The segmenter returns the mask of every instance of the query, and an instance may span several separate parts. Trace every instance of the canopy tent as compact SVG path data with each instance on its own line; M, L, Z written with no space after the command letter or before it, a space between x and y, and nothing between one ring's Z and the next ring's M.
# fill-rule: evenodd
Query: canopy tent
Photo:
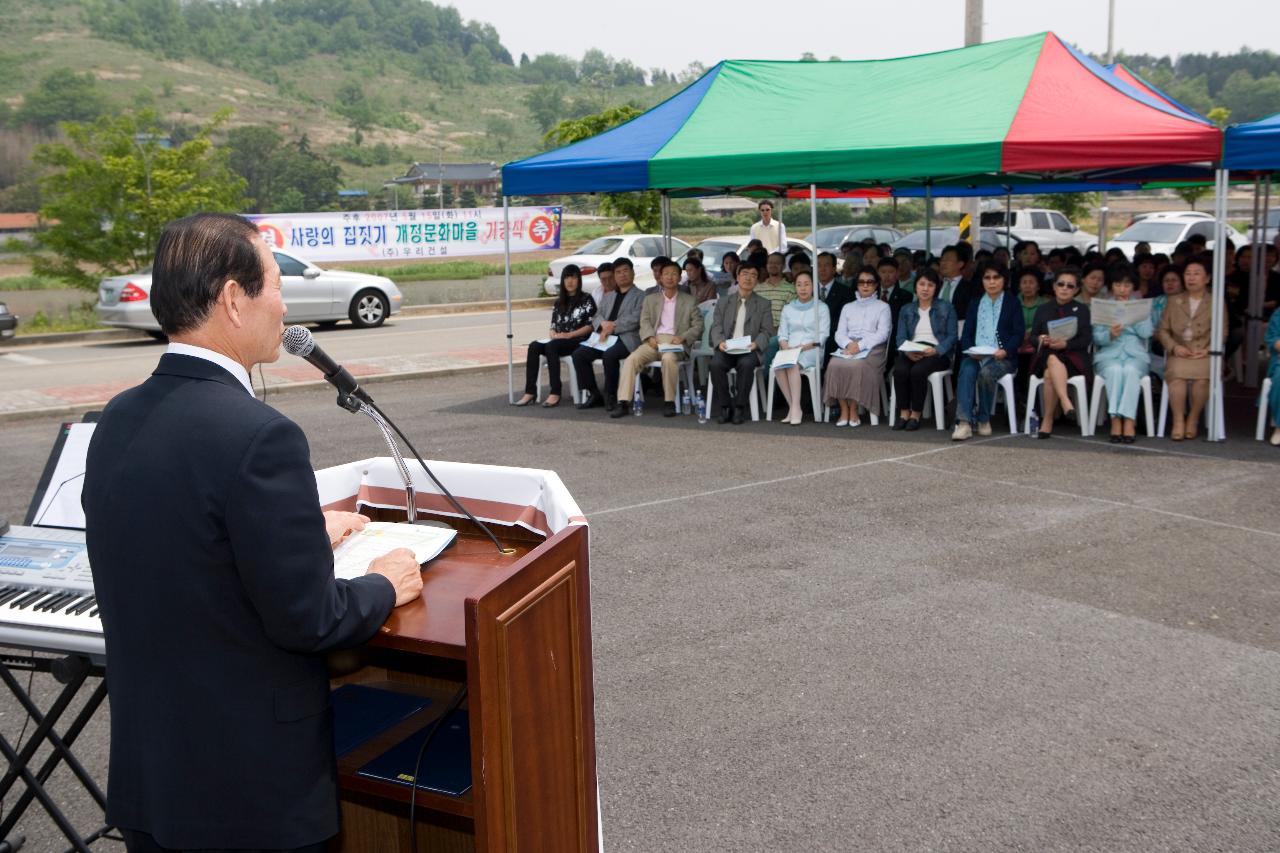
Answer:
M931 54L897 59L850 62L723 61L668 100L623 125L574 144L503 166L504 205L510 196L652 190L713 194L763 187L808 187L813 200L819 188L902 187L915 184L929 189L943 185L1028 185L1049 180L1073 180L1101 170L1218 162L1222 148L1222 132L1210 122L1113 73L1049 32ZM820 123L800 118L820 114ZM923 130L919 116L930 117Z
M1045 173L1218 160L1222 133L1210 123L1129 84L1049 32L942 52L899 59L850 62L723 61L674 97L625 124L581 142L503 166L505 195L700 188L719 190L764 184L791 186L889 184L1023 173L1029 183ZM823 121L756 121L757 116L794 117L823 115ZM926 133L919 122L922 113L929 115Z
M1272 172L1280 171L1280 113L1252 122L1230 126L1225 133L1223 167L1230 170L1247 170L1266 173L1261 181L1262 189L1255 188L1253 219L1255 234L1266 232L1258 224L1266 221L1270 205ZM1264 300L1265 252L1254 252L1250 274L1250 298L1246 344L1246 382L1251 385L1258 385L1260 364L1258 351L1263 339L1262 305Z

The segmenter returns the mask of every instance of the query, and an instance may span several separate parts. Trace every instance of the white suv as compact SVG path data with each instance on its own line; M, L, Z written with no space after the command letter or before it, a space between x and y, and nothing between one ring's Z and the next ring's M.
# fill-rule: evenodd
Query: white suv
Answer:
M1044 253L1056 248L1074 247L1084 252L1096 247L1098 240L1096 235L1081 231L1059 211L1044 209L1012 209L1010 213L1009 227L1013 241L1026 240L1035 241ZM979 219L981 230L989 229L1003 233L1006 229L1004 209L982 212Z
M1129 226L1108 243L1108 248L1116 247L1121 249L1132 259L1136 245L1141 242L1149 243L1152 254L1171 254L1179 243L1193 236L1202 235L1206 240L1206 248L1213 249L1215 221L1208 213L1190 211L1168 211L1152 213ZM1245 237L1229 225L1225 225L1226 236L1238 247L1245 245Z

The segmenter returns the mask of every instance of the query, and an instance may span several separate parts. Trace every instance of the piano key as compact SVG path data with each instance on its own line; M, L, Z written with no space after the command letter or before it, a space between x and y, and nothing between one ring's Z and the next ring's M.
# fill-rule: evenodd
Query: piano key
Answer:
M17 597L25 591L23 588L7 588L0 592L0 605L2 605Z
M96 606L93 614L85 612L67 614L60 609L52 612L39 610L29 606L22 609L15 609L8 607L0 608L0 642L4 637L6 628L47 631L52 639L48 646L52 648L59 648L57 636L60 632L73 632L86 635L102 636L102 624L96 613ZM37 591L37 597L47 596L47 591ZM77 603L76 607L85 606Z
M45 590L44 594L30 602L25 609L30 609L34 612L38 612L42 605L62 596L61 593L51 593Z
M80 596L66 603L65 607L62 611L66 614L71 614L77 607L85 602L90 596Z
M39 605L38 609L47 612L54 612L62 607L66 603L78 597L76 593L70 592L64 592L51 599L47 600Z
M98 608L94 607L89 614L90 617L97 617L99 612Z
M35 590L16 599L10 604L10 608L15 610L24 608L35 601L43 597L47 594L45 590Z
M82 602L76 606L73 612L77 614L83 613L96 604L96 596L90 595Z

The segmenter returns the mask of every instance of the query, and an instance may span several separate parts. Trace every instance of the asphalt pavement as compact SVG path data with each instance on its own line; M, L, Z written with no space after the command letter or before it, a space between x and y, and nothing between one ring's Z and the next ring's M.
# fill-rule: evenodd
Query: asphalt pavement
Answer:
M956 444L941 432L758 423L734 427L663 418L654 406L643 417L609 420L598 411L508 407L504 371L378 383L373 392L430 458L554 469L564 480L590 521L593 629L599 774L607 851L1280 850L1280 521L1280 450L1240 437L1246 426L1237 418L1226 444L1154 441L1119 447L1062 429L1052 442L1002 435ZM328 392L298 388L268 398L307 430L317 468L385 452L372 425L336 409ZM21 518L60 420L38 416L4 424L2 514ZM100 779L105 769L106 713L101 713L76 748ZM93 808L60 771L53 789L83 828L94 823ZM27 817L28 852L61 851L47 824ZM22 717L8 698L0 703L0 734L15 741ZM35 686L47 700L51 681L38 675Z

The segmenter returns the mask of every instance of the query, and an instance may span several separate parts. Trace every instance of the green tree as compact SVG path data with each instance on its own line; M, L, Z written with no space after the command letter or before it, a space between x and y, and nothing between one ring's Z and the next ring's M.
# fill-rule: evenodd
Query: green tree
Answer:
M153 112L104 117L91 124L66 123L66 141L44 144L36 150L35 161L51 170L41 181L42 205L38 214L49 227L41 233L33 260L34 273L62 278L92 290L100 275L120 275L149 264L162 228L170 221L199 211L240 210L246 182L227 167L227 150L215 148L209 136L230 117L229 111L221 111L190 140L172 148L163 147L164 135Z
M369 100L360 84L354 80L348 80L337 89L335 110L349 121L358 139L363 139L363 132L371 128L377 121L377 110L374 104Z
M275 212L295 212L324 209L334 204L341 179L341 170L334 164L311 152L304 138L291 145L270 127L246 126L232 129L227 136L228 166L245 180L247 196L245 211L252 213Z
M557 146L567 145L596 135L630 120L641 114L642 110L630 103L606 109L598 113L559 122L543 136L546 142ZM641 232L655 231L660 225L661 216L660 197L654 190L634 193L610 193L602 195L601 210L607 215L621 216L630 219Z
M22 105L14 115L15 123L34 125L43 129L52 129L59 121L83 122L95 120L107 110L105 100L97 88L95 79L89 74L79 74L68 68L58 68L46 75L33 90L26 95Z
M1189 205L1192 210L1196 210L1196 204L1198 200L1211 194L1212 190L1207 186L1201 185L1199 186L1188 186L1175 188L1174 191L1176 195Z
M565 89L561 83L538 85L525 95L523 99L525 104L529 109L534 121L543 133L549 133L564 114L566 108Z
M1050 193L1033 197L1033 206L1060 211L1074 223L1087 217L1091 210L1098 202L1097 194L1091 193Z
M478 201L474 190L469 188L462 191L459 195L458 203L461 208L474 208L478 206Z

